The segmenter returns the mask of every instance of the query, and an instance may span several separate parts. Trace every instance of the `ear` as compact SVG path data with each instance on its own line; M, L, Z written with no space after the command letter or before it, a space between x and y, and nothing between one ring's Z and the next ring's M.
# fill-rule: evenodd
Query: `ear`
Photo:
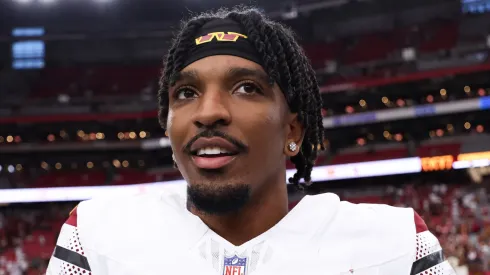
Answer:
M284 154L290 157L294 156L298 154L302 145L305 133L305 129L303 125L299 122L297 113L289 114L286 135L285 140L286 140L284 148ZM292 146L294 142L297 146Z

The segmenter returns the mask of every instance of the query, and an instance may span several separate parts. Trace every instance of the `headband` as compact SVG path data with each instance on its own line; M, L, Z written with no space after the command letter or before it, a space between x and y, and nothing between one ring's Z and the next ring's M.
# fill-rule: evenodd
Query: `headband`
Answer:
M192 46L185 58L183 68L194 62L209 56L220 55L230 55L240 57L249 60L258 64L264 68L262 59L249 39L242 27L236 22L230 19L227 18L223 19L214 19L202 26L192 44ZM277 83L283 92L287 92L283 88L288 86Z
M244 58L254 62L260 65L262 65L261 59L240 25L231 19L215 19L202 26L197 35L188 54L184 63L184 67L194 62L206 57L216 55L231 55Z

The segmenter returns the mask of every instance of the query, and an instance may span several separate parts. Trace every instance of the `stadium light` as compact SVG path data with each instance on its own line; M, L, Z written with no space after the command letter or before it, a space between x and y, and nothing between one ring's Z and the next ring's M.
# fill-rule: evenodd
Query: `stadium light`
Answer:
M476 130L478 133L482 133L484 131L484 127L482 125L478 125L476 128Z
M402 49L402 58L406 61L412 61L416 59L416 50L414 48L410 47L408 48L406 48Z
M451 124L447 124L447 126L446 127L449 132L453 132L454 130L454 126Z
M478 95L482 97L485 96L486 92L485 89L481 88L478 90Z
M58 97L58 101L61 103L68 103L70 100L70 96L66 94L60 94ZM42 0L45 1L55 1L53 0Z

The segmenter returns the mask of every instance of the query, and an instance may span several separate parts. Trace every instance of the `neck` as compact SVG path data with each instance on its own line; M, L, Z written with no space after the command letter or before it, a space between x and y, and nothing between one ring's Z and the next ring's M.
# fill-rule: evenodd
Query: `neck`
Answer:
M234 245L238 246L256 237L270 229L280 221L288 212L288 200L287 187L285 183L285 175L276 182L254 192L249 203L239 211L228 215L211 215L197 211L195 208L191 207L190 211L197 216L211 229L216 233Z

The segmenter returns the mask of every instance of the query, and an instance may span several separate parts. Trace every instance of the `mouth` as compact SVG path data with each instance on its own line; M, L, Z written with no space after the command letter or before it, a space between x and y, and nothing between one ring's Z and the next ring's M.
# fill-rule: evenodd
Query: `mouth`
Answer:
M231 156L226 155L228 156L216 156L210 157L192 156L192 159L194 163L198 168L208 170L214 170L222 168L226 166L232 162L236 157L237 156Z
M194 164L201 169L205 169L209 170L222 168L230 164L241 152L236 146L222 138L212 137L214 138L201 138L196 141L191 147L190 154Z

